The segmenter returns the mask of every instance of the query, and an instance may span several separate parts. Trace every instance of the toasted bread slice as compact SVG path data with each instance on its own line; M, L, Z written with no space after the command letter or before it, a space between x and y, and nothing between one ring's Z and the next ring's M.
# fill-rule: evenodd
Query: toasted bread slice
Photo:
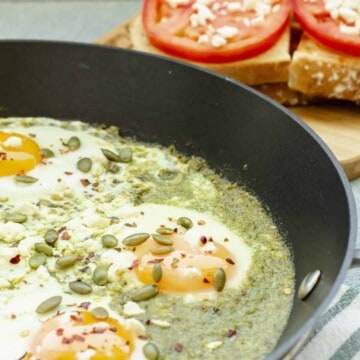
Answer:
M360 104L360 58L353 56L337 52L322 45L304 33L297 49L294 53L289 74L289 87L310 96L315 96L352 101Z
M289 52L290 40L290 29L287 29L281 37L273 47L267 51L250 59L233 62L217 64L194 62L190 62L196 65L218 72L226 76L245 83L249 85L254 85L268 83L272 83L287 82L288 78L288 71L291 59ZM142 25L141 16L137 16L130 24L129 28L131 41L134 49L164 56L173 57L153 46L146 35ZM178 60L184 60L178 57Z
M98 44L127 48L166 56L170 56L162 52L151 45L143 33L140 16L139 15L116 28L95 41ZM254 88L282 104L287 106L298 105L304 105L315 101L296 91L289 89L287 85L288 76L287 72L288 66L288 61L287 59L285 65L281 70L281 76L277 77L276 82L272 83L253 85ZM241 66L245 66L240 71L242 74L251 68L252 77L260 79L261 77L257 72L257 61L250 64L250 60L247 60L247 64L241 65L242 61L236 62ZM268 62L266 66L272 71L281 66L278 64L272 65ZM231 63L226 66L232 66L234 72L239 73L236 69L235 63ZM260 58L260 62L263 61L262 66L264 70L265 59L261 60L264 54ZM288 59L288 50L283 58ZM200 65L208 68L209 64L200 64ZM282 47L289 40L281 42ZM220 69L215 70L221 72L221 65L217 65ZM269 78L269 74L266 74L266 78ZM283 81L278 83L282 77ZM290 35L285 34L286 38ZM132 29L132 38L130 33ZM286 71L286 76L283 75ZM138 23L140 20L140 26ZM262 77L262 83L264 81ZM133 38L135 42L134 45ZM271 53L275 56L273 52ZM230 77L231 75L226 75Z

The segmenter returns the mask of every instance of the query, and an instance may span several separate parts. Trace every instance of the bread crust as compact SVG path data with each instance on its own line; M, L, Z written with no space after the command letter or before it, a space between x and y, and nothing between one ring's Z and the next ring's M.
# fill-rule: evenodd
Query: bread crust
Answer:
M289 72L289 87L296 90L311 96L316 96L334 99L349 100L360 104L360 58L337 52L322 45L304 33L297 49L294 53Z
M214 64L187 61L194 64L222 74L226 76L245 83L249 85L255 85L267 83L283 83L288 81L288 73L291 59L289 54L290 38L290 29L288 28L283 34L276 44L269 50L261 54L250 59L226 63ZM174 58L175 57L164 52L153 46L150 42L144 31L140 14L131 22L129 28L130 38L134 49L146 52ZM176 59L183 61L180 57Z

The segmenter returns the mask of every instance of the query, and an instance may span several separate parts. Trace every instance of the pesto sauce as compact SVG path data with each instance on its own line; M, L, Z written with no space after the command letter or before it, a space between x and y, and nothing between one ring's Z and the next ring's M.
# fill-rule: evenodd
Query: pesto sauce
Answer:
M285 326L292 307L292 295L294 287L294 269L290 253L272 219L257 199L239 186L221 178L208 168L202 159L194 158L189 159L179 156L180 160L189 164L188 173L178 173L165 169L160 169L158 177L136 173L142 178L145 190L138 189L135 201L139 203L154 203L178 206L212 214L236 233L254 250L252 262L246 278L239 289L227 289L217 295L215 299L185 303L182 297L173 295L161 294L147 301L143 301L139 305L147 311L136 318L145 324L149 339L157 345L160 350L162 359L221 359L230 358L257 359L265 357L272 351ZM130 299L129 294L120 292L113 300L111 306L122 314L122 306ZM203 184L193 180L200 174L206 178L216 191L208 192L202 189ZM159 319L171 323L169 327L163 328L151 323L151 319ZM220 340L221 346L211 350L205 345Z

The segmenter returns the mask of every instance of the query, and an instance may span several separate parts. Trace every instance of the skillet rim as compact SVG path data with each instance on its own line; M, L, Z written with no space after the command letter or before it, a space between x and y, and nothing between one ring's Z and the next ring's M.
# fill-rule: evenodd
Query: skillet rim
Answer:
M292 350L304 339L310 334L311 330L336 294L344 280L353 260L355 250L357 235L357 219L356 206L354 196L348 180L343 169L333 153L325 142L305 123L287 108L281 105L267 96L254 89L247 85L233 79L202 67L175 59L155 54L146 53L132 49L119 48L112 46L80 42L72 41L17 39L0 39L0 47L4 44L16 46L26 46L36 45L60 47L68 47L89 48L116 53L116 52L131 53L139 57L155 58L156 60L175 64L176 66L187 67L205 73L209 76L216 77L235 86L240 87L256 96L261 98L282 112L286 114L289 121L293 121L309 136L313 138L320 147L335 169L343 188L347 203L349 227L349 233L345 256L344 257L341 266L328 294L324 298L312 316L286 341L281 345L276 347L266 358L268 360L280 359L288 354L294 356L301 347L292 354Z

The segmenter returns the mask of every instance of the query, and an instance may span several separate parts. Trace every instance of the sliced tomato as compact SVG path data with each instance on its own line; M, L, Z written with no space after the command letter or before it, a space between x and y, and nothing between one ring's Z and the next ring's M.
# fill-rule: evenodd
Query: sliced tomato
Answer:
M314 0L310 1L306 0L292 0L295 17L300 24L310 35L321 43L336 50L356 56L360 56L360 34L348 34L341 31L340 26L342 25L349 26L353 25L347 23L340 17L336 20L332 18L329 12L325 7L325 0Z
M143 26L150 41L154 46L170 54L191 60L209 63L219 63L240 60L255 56L271 48L287 27L290 13L290 0L273 0L268 2L270 9L261 19L258 10L247 8L243 5L243 0L144 0L142 15ZM261 3L266 6L265 2Z

